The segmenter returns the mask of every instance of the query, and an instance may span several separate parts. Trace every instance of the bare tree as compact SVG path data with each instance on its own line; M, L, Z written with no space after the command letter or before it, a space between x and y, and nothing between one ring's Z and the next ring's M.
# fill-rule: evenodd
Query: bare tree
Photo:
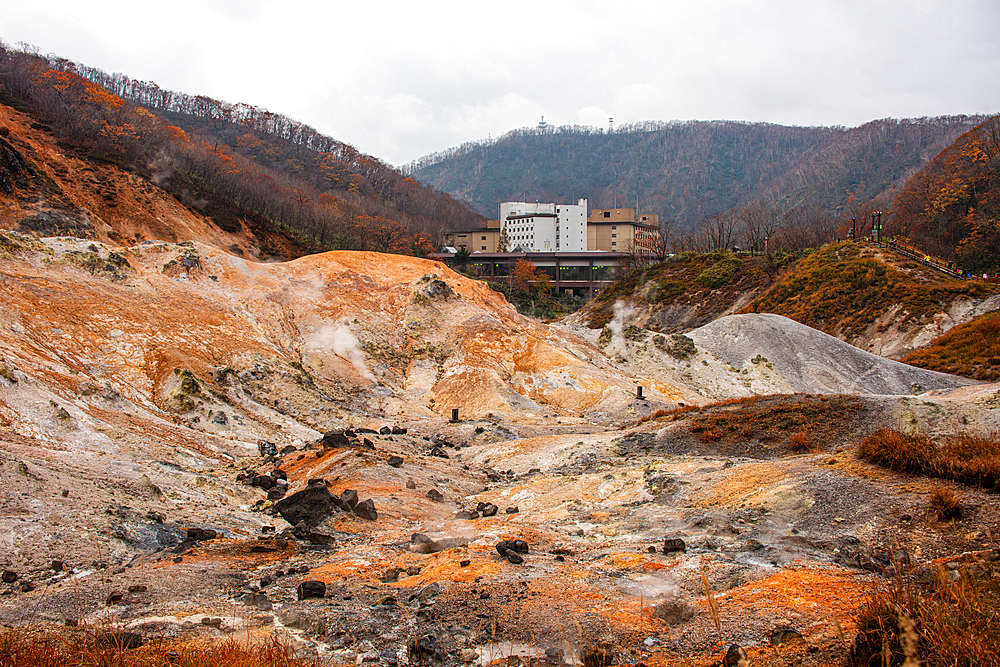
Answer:
M737 214L732 211L724 211L702 219L698 232L698 249L704 251L712 251L727 250L731 248L739 221Z

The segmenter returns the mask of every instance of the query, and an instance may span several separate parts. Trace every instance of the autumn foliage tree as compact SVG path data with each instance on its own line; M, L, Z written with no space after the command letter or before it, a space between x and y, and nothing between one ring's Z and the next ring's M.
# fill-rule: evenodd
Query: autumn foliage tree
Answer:
M1000 266L1000 116L994 116L963 135L951 146L943 151L929 164L912 177L895 198L891 213L891 231L905 237L928 252L960 263L961 267L975 272L996 271Z
M64 146L151 178L183 202L209 216L225 231L240 232L244 221L294 236L309 250L344 249L428 255L442 229L480 223L483 219L465 204L403 175L399 170L292 119L250 105L234 104L160 89L156 86L49 56L10 49L0 41L0 100L35 116Z

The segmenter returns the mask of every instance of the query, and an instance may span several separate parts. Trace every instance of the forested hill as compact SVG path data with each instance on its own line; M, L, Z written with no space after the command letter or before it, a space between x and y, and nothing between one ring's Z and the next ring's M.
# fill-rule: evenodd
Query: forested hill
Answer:
M995 272L1000 266L1000 117L993 116L963 135L906 183L894 202L891 232L913 240L930 252L947 259L957 261L961 267L976 272Z
M402 174L399 170L293 119L246 104L234 104L160 89L157 85L113 74L55 57L11 49L0 42L0 102L35 118L34 129L52 134L60 146L86 159L114 165L158 185L192 209L208 216L226 233L239 233L242 228L279 227L299 238L301 250L357 249L422 255L433 250L442 229L479 223L483 218L464 203Z
M495 215L498 200L574 201L585 196L592 208L633 207L677 221L678 229L691 229L705 217L741 208L758 199L787 211L797 211L803 216L846 214L851 202L887 202L903 182L963 133L985 120L981 117L953 116L902 120L876 120L854 129L839 127L793 127L769 124L722 121L651 123L624 126L613 132L573 126L515 130L494 141L472 143L418 160L405 168L413 177L470 202L484 215Z

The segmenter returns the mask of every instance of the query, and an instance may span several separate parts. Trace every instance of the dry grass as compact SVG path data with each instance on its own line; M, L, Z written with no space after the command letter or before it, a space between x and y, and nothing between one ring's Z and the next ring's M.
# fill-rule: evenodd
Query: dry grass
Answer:
M861 244L841 243L824 246L796 263L782 278L741 312L765 312L779 314L828 333L843 335L849 340L861 335L884 314L896 306L902 307L895 323L926 321L937 313L947 311L953 301L959 297L983 298L997 291L994 286L979 282L958 280L917 265L899 268L878 258L873 250Z
M902 360L905 363L932 370L954 374L985 381L993 381L1000 380L1000 313L991 313L957 326L931 342L927 347L912 353Z
M229 667L304 667L316 665L315 661L294 658L288 648L275 636L265 643L254 646L243 645L229 639L196 649L169 645L163 642L152 642L133 648L127 647L139 636L128 633L109 634L101 631L86 632L73 638L50 634L35 634L19 628L9 628L0 633L0 667L68 667L79 666L120 667L215 667L222 665Z
M942 486L938 486L933 489L929 499L931 508L934 512L937 518L942 521L962 518L962 508L960 499L956 493L947 487Z
M996 488L1000 479L1000 435L960 434L948 437L939 445L923 434L909 434L893 429L880 429L864 440L858 447L857 457L897 471L953 480L986 488Z
M810 443L807 430L803 430L793 434L790 440L789 447L794 452L801 452L809 450L810 446Z
M988 665L1000 665L1000 618L994 612L1000 600L1000 580L994 566L990 568L981 565L960 571L956 580L947 577L945 571L938 571L933 587L920 587L911 580L900 578L873 594L861 608L857 617L858 633L851 648L848 664L854 667L908 666L922 664L931 667L984 667Z

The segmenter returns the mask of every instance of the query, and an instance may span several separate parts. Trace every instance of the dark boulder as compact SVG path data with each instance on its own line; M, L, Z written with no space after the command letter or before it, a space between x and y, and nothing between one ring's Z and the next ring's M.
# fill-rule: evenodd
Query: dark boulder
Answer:
M686 551L686 545L683 539L679 538L666 538L664 542L663 551L664 554L678 553Z
M268 475L256 475L250 479L250 485L258 487L264 490L268 490L274 486L274 479Z
M354 512L363 519L370 521L375 521L378 517L375 505L372 499L366 499L366 500L356 503L353 508Z
M737 644L732 644L727 651L726 655L722 662L722 667L739 667L742 665L749 665L748 656L745 650Z
M324 582L313 580L309 580L301 582L297 588L297 595L299 600L311 598L324 598L326 591L326 586Z
M320 441L325 448L341 448L350 447L352 444L348 436L349 431L337 430L326 432Z
M356 490L350 489L344 489L340 496L340 504L353 510L358 503L358 495Z
M408 656L410 664L422 664L430 662L443 663L445 658L445 652L437 638L434 634L425 634L413 638L408 642L407 649Z
M303 521L308 527L314 527L339 508L337 500L323 484L312 484L306 488L283 498L274 504L274 509L290 524L294 526Z
M197 528L187 528L187 537L189 540L202 541L215 539L218 535L217 531L211 529Z
M277 447L275 444L268 441L261 440L258 444L259 453L263 457L269 457L277 455L278 452Z
M387 464L392 467L397 468L401 467L404 461L402 457L398 456L393 456L388 459Z

